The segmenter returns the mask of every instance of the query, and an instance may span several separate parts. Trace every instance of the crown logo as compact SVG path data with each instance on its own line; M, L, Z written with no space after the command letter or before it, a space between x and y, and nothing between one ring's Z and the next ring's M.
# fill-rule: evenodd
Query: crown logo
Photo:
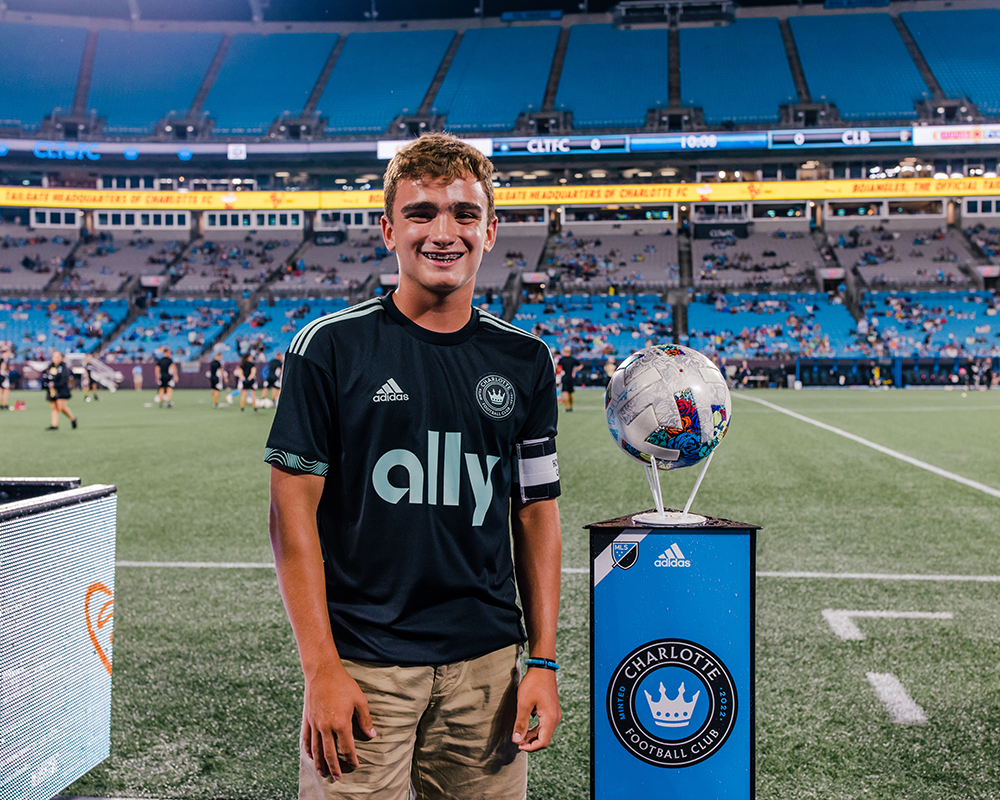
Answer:
M497 389L499 390L491 390L487 393L490 400L494 405L500 405L505 401L506 397L504 391Z
M662 681L659 686L660 699L655 702L649 692L644 690L651 711L654 717L655 725L663 727L683 727L690 723L695 705L700 694L700 690L695 693L689 702L685 702L684 697L685 686L683 682L679 686L677 696L672 700L667 698L665 688Z

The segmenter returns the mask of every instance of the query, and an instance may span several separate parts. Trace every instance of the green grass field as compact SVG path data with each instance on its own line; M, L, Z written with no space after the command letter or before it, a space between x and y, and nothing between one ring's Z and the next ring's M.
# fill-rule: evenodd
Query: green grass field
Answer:
M759 798L983 799L1000 797L1000 583L776 575L757 579L757 792ZM121 566L117 569L111 758L64 792L81 796L277 800L296 796L296 737L303 689L295 647L270 569ZM764 572L860 573L977 576L1000 574L1000 499L739 396L734 398L733 423L707 475L694 510L761 526L757 568ZM119 561L270 562L266 522L268 468L261 458L272 411L212 410L208 392L178 392L173 410L151 407L152 393L127 391L85 405L79 395L70 403L81 419L80 429L45 432L49 409L40 393L22 393L27 412L0 412L0 472L15 475L70 475L119 487L118 557ZM761 391L752 395L960 476L1000 489L1000 392L894 391ZM560 416L564 568L588 567L587 524L651 506L643 469L616 452L602 418L603 393L582 391L574 414ZM565 719L550 750L532 757L529 796L535 800L589 796L589 594L586 574L564 573L560 632L561 686ZM893 673L926 714L926 724L895 724L865 677L868 672ZM822 615L824 609L952 613L952 619L861 619L865 641L840 641ZM697 475L691 470L662 474L667 505L682 506Z

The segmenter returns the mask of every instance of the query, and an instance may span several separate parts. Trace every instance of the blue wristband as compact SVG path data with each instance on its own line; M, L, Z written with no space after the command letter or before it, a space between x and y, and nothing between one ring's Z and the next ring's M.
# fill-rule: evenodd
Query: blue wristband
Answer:
M554 671L560 669L560 665L555 660L540 658L528 658L523 662L527 668L534 667L542 668Z

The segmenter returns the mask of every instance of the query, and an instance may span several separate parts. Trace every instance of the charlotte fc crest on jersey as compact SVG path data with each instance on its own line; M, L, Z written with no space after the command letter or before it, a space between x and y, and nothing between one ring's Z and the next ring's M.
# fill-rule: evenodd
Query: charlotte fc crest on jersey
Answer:
M513 386L507 378L497 374L491 374L482 378L479 382L476 389L476 399L483 412L492 419L499 420L506 418L512 413L515 403L515 391Z
M725 664L712 652L695 642L679 639L664 639L647 643L636 649L623 659L614 672L607 692L607 712L612 730L623 746L635 757L651 765L668 768L688 767L711 757L726 742L734 727L737 714L737 696L735 683Z

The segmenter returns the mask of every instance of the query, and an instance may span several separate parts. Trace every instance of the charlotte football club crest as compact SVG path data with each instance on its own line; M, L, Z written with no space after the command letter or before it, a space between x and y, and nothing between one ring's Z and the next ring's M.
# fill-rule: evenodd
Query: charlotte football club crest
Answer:
M614 566L623 569L628 569L636 563L639 550L639 543L634 541L629 541L617 542L612 542L612 554Z
M489 417L495 420L500 420L506 418L512 413L515 403L515 391L511 382L502 375L491 374L482 378L479 382L476 389L476 399L482 411Z
M711 651L695 642L679 639L663 639L642 645L623 659L615 670L608 687L607 710L612 730L619 741L633 756L651 765L667 768L687 767L708 759L721 748L733 730L737 714L737 696L735 683L725 664Z

